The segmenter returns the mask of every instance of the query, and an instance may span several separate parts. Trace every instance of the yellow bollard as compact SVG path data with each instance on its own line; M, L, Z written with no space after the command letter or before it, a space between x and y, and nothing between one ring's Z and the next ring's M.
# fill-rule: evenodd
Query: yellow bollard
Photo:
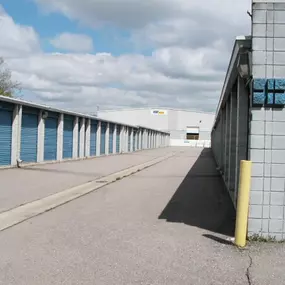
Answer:
M242 247L246 247L247 227L248 223L249 201L250 197L251 177L251 172L252 162L250 161L242 160L240 163L240 168L239 187L237 205L236 219L235 234L235 245Z

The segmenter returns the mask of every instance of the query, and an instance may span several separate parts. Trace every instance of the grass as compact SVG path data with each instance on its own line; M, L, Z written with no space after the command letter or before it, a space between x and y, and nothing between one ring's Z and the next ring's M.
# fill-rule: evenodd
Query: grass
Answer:
M270 236L266 237L261 235L262 234L254 234L250 236L249 235L248 240L249 242L253 242L266 243L284 243L285 241L285 240L277 240L275 236Z

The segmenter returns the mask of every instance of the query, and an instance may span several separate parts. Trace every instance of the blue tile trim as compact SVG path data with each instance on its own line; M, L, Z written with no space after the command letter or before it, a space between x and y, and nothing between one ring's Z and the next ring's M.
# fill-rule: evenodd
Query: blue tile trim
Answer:
M275 89L277 90L281 90L285 91L285 79L276 79L275 82Z
M266 79L255 79L254 82L253 86L255 87L252 87L256 90L260 90L265 88L266 84Z
M252 102L253 106L260 106L275 107L273 106L280 107L284 107L285 103L285 79L264 79L260 78L262 79L254 79L253 82L253 91Z
M253 95L253 104L259 105L263 105L265 101L265 94L262 92L254 92Z
M285 105L285 98L284 94L276 94L275 97L275 104L278 105Z
M266 103L267 105L271 105L274 104L274 93L268 93L267 98L267 102Z

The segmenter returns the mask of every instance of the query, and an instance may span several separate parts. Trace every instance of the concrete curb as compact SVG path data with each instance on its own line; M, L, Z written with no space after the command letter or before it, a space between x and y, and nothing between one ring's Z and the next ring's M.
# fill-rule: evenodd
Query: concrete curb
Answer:
M24 221L60 206L103 187L107 185L122 179L135 173L159 163L175 155L174 153L161 157L156 158L139 165L134 166L109 175L98 178L96 180L74 187L64 190L60 192L35 201L29 202L25 204L20 206L1 213L0 216L0 231L7 229Z

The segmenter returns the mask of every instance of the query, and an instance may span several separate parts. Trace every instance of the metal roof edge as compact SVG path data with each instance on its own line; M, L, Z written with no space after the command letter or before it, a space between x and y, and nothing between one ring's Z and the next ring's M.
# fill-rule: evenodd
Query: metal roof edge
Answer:
M237 36L234 44L230 60L227 71L225 77L223 87L221 93L221 94L218 105L216 110L214 122L213 126L215 125L219 112L220 109L225 96L226 96L226 91L228 87L228 84L234 68L234 65L237 59L240 49L245 48L249 48L252 40L252 36ZM247 45L243 44L247 43Z
M103 119L98 116L94 116L77 112L61 109L41 104L31 102L20 99L14 98L12 98L5 96L0 95L0 101L31 107L41 109L47 111L60 113L84 118L92 119L104 122L122 125L125 126L135 128L139 128L139 126L109 120ZM168 134L168 133L153 129L145 127L143 127L143 128L151 130L162 133Z

